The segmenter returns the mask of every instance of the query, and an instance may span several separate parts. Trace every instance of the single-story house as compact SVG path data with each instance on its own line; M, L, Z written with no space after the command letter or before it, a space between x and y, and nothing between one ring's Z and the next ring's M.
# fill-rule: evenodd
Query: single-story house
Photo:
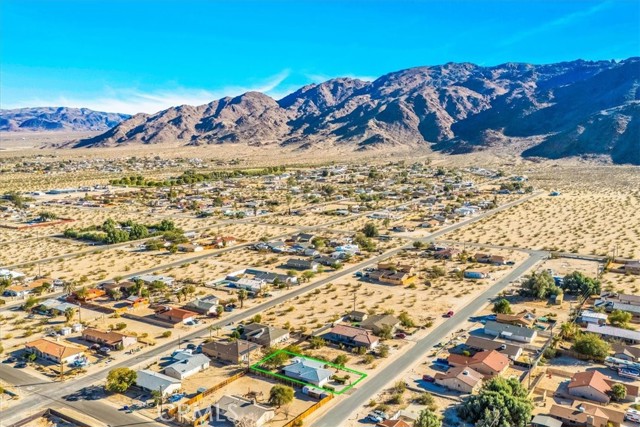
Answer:
M136 385L141 388L151 392L158 391L164 396L170 395L180 390L182 385L180 380L163 374L161 373L149 370L138 370L137 372Z
M258 293L269 288L269 284L265 280L259 279L241 278L234 283L237 288L246 290L253 293Z
M581 323L587 323L587 324L591 323L595 324L602 325L607 323L608 315L605 313L600 313L588 310L581 311L580 319Z
M606 404L611 400L608 394L612 389L606 381L607 377L598 371L593 371L579 372L573 375L567 387L570 395Z
M484 376L470 367L457 367L451 368L445 373L436 372L435 379L435 383L451 390L458 391L462 393L472 393L476 391L480 388Z
M92 289L86 289L86 293L83 297L78 296L79 292L77 291L73 293L74 298L81 301L91 301L106 295L106 291L102 289L94 288L90 288Z
M507 324L499 323L495 321L487 321L484 327L484 333L489 335L522 342L531 343L537 335L537 331L534 329L523 327Z
M320 387L326 384L334 373L332 371L324 368L325 364L317 361L303 358L292 358L292 363L282 368L282 374L290 378Z
M39 339L25 344L25 351L35 354L37 357L57 363L62 363L66 364L72 362L83 355L84 351L83 349L67 345L45 339Z
M189 243L185 243L177 246L178 251L187 253L190 252L199 252L204 250L204 247L200 245Z
M548 412L550 416L563 422L563 425L574 427L599 427L620 426L624 420L624 413L612 409L586 403L579 403L576 408L553 404Z
M272 347L285 342L290 338L289 331L284 329L274 327L257 323L252 323L245 326L241 338L248 341L258 344L265 347Z
M640 347L620 344L615 343L611 345L614 352L614 357L634 362L640 362Z
M61 301L57 299L50 298L40 303L38 307L37 306L37 311L52 313L56 312L60 313L64 313L68 309L76 310L79 309L79 306L65 301Z
M217 314L217 308L219 304L219 299L213 296L209 296L208 298L204 299L200 299L198 298L186 304L185 308L192 311L205 315L213 315Z
M494 350L486 350L477 353L471 357L455 354L451 354L448 358L449 365L455 367L469 367L487 377L492 377L500 374L506 370L509 366L509 358L506 356Z
M337 324L327 333L322 336L328 341L353 347L363 347L370 350L375 348L379 343L379 339L370 331L366 329L347 325Z
M166 367L163 372L165 375L182 380L206 369L210 366L210 360L205 354L193 354L192 356L186 359L178 361Z
M363 311L357 311L355 310L350 312L347 316L348 319L354 322L361 322L367 318L368 317L368 313Z
M523 350L521 346L515 345L475 336L470 336L465 343L465 346L473 350L479 351L488 350L494 350L499 352L514 360L515 360L521 356Z
M389 328L393 332L400 324L400 320L392 315L372 315L367 318L360 323L360 328L371 330L374 334L379 335L385 328Z
M210 357L235 364L240 364L244 362L249 362L251 353L260 348L260 345L245 340L237 339L238 340L226 341L212 341L202 346L202 353L203 353Z
M223 395L212 407L217 416L223 417L235 425L239 425L243 423L257 427L261 427L275 417L275 413L274 409L260 405L251 400L246 399L238 396L233 396Z
M531 327L534 322L535 316L531 314L526 311L521 312L516 314L508 314L498 313L496 316L496 321L499 323L509 324L517 326L526 327Z
M32 293L34 289L39 288L42 284L34 282L29 283L19 284L14 284L7 287L2 295L13 297L24 298L28 295Z
M137 338L134 336L127 335L114 331L103 331L92 328L86 328L82 334L82 339L91 342L98 343L113 349L128 347L137 343Z
M604 325L600 325L589 323L587 327L586 331L592 333L600 335L606 339L615 339L626 342L631 344L635 344L640 343L640 332L633 330Z
M148 275L142 275L132 278L133 281L139 280L148 285L154 282L158 281L164 283L166 286L171 287L176 283L174 278L168 276L156 275L146 274Z
M306 270L317 271L319 265L317 262L303 259L290 258L286 263L284 267L299 270Z
M531 423L531 427L562 427L563 423L559 420L547 415L538 414L532 419Z
M198 313L192 311L176 308L171 308L168 310L155 313L155 317L168 322L176 324L179 323L186 323L193 322L198 315Z

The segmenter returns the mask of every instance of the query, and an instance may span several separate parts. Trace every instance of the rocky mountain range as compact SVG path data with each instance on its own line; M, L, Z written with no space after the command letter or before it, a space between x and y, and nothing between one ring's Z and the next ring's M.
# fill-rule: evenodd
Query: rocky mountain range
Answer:
M84 108L50 107L37 107L35 108L7 109L0 110L0 131L105 131L115 126L124 120L128 119L130 115L114 113L99 112Z
M161 144L170 142L187 145L238 143L260 146L293 146L300 149L348 144L357 150L404 145L429 146L433 149L451 153L461 153L493 147L516 146L523 155L556 158L571 156L606 156L616 163L640 164L640 57L620 61L576 61L542 65L511 63L488 67L465 63L450 63L438 66L417 67L387 74L371 82L348 78L340 78L306 86L277 101L259 92L249 92L236 97L226 97L201 106L182 105L153 114L138 114L95 137L73 142L73 147L97 147L133 144Z

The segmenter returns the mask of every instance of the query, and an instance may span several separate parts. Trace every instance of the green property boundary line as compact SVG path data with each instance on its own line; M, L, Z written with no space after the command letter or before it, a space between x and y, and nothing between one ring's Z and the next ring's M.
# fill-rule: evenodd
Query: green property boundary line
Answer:
M367 374L322 360L306 356L288 351L284 349L281 349L262 359L256 363L250 366L250 369L267 375L273 377L296 383L301 385L323 390L331 394L340 395L346 392L355 386L367 377ZM290 356L315 361L329 366L338 370L354 374L359 376L358 379L350 384L345 388L339 391L332 390L324 387L320 387L313 384L302 381L277 373L272 372L261 368L260 366L270 359L281 353L284 353Z

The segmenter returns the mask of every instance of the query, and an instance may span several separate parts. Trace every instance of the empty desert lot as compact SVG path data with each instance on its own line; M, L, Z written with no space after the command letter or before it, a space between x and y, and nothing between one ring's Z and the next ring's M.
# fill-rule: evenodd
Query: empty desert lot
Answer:
M447 237L454 240L536 249L547 249L586 254L610 255L617 245L618 256L632 258L640 255L640 197L636 194L608 188L595 188L591 190L570 190L563 192L558 196L543 195L499 213L453 233Z

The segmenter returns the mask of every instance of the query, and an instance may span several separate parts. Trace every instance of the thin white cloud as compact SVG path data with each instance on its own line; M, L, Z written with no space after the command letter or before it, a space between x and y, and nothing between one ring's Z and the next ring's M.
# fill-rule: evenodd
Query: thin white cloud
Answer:
M308 74L304 74L307 79L314 83L321 83L331 79L343 77L348 78L357 79L365 81L374 81L379 77L369 76L362 76L350 74L346 74L337 76L333 76L322 74L318 74L310 73Z
M548 31L567 26L577 21L598 13L611 5L611 1L605 1L589 8L568 14L554 20L546 22L538 26L514 34L510 37L501 40L499 44L502 46L509 46L531 37Z
M173 106L185 105L201 105L226 96L236 96L251 91L262 92L274 97L282 95L279 87L290 74L290 70L284 70L277 74L256 85L247 87L239 86L231 86L213 90L178 88L170 90L162 90L147 92L129 88L105 88L105 94L94 98L61 96L54 98L34 98L22 101L10 106L3 106L3 108L16 108L40 106L62 106L80 108L89 108L97 111L114 112L130 114L143 113L154 113Z

